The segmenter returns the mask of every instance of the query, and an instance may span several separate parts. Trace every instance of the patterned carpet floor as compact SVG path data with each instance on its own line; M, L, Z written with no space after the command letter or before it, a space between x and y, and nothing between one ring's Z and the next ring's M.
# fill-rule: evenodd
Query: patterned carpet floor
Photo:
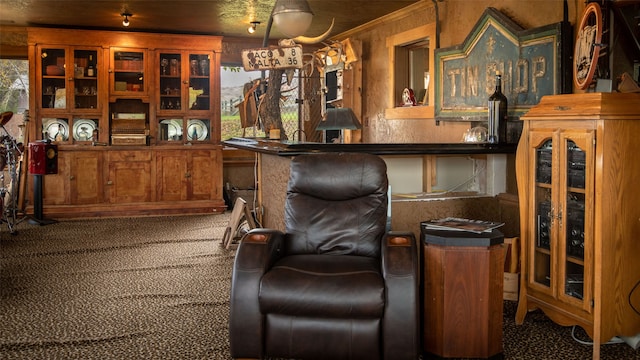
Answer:
M230 216L228 212L220 215L207 215L66 221L44 226L21 223L15 236L9 235L3 226L0 236L0 359L230 359L227 327L229 303L230 275L235 251L223 249L220 244ZM530 313L521 327L514 324L516 303L506 301L504 309L504 359L591 359L591 346L579 344L571 338L571 328L557 326L539 312ZM625 344L602 345L602 359L640 359L640 353ZM579 328L577 334L581 339L589 340L584 332Z
M2 233L0 267L0 359L228 359L228 302L233 252L220 247L220 242L229 217L225 215L161 217L67 221L41 227L20 223L16 237Z

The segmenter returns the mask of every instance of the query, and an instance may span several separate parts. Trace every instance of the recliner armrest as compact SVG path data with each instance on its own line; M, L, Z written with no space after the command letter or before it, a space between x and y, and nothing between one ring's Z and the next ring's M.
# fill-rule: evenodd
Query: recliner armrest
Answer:
M383 321L384 359L417 359L420 351L419 326L420 322L419 299L419 262L417 244L415 236L412 232L389 232L384 237L382 247L382 270L385 282L386 299L387 301Z
M278 230L263 228L257 228L251 230L244 235L237 250L234 268L240 267L242 269L262 269L263 272L270 268L272 264L282 256L282 241L284 237L284 233Z
M261 358L263 349L263 319L259 307L258 295L262 276L282 254L282 243L284 235L280 230L258 228L250 231L243 237L238 247L233 268L231 288L229 325L231 357L236 358Z

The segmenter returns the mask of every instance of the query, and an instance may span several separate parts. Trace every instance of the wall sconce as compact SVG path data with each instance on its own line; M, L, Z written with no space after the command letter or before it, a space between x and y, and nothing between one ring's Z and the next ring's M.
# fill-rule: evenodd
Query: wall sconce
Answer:
M134 15L127 11L125 11L120 14L120 15L124 17L122 24L124 27L128 27L130 24L129 17L131 17Z
M258 25L262 22L257 21L254 21L250 22L251 26L249 27L247 31L251 34L255 33L256 29L257 29L257 25Z
M311 24L314 15L307 1L305 0L277 0L272 11L273 22L283 34L290 38L294 38L302 35L307 31Z

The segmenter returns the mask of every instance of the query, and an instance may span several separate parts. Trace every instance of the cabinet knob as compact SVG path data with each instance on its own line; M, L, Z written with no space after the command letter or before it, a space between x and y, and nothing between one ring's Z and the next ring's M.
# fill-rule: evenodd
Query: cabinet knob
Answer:
M113 182L110 180L108 180L106 184L109 185L113 185Z
M76 177L72 175L70 176L69 177L70 180L74 180L75 178Z
M188 81L187 80L183 80L183 84L186 84L184 85L188 84Z
M185 173L185 178L190 178L191 176L190 172L186 172L188 173Z

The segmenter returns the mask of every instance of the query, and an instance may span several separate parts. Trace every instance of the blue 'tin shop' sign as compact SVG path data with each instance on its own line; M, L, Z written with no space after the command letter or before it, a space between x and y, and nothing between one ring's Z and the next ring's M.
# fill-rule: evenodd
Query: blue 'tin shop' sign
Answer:
M568 31L563 22L525 31L496 9L488 8L475 26L462 45L435 50L436 76L436 93L435 110L437 120L456 120L469 121L486 120L488 97L495 91L495 76L498 71L502 76L502 91L508 99L510 117L517 117L541 100L541 96L566 92L571 90L571 78L564 73L568 68L565 63L569 59L566 41Z

